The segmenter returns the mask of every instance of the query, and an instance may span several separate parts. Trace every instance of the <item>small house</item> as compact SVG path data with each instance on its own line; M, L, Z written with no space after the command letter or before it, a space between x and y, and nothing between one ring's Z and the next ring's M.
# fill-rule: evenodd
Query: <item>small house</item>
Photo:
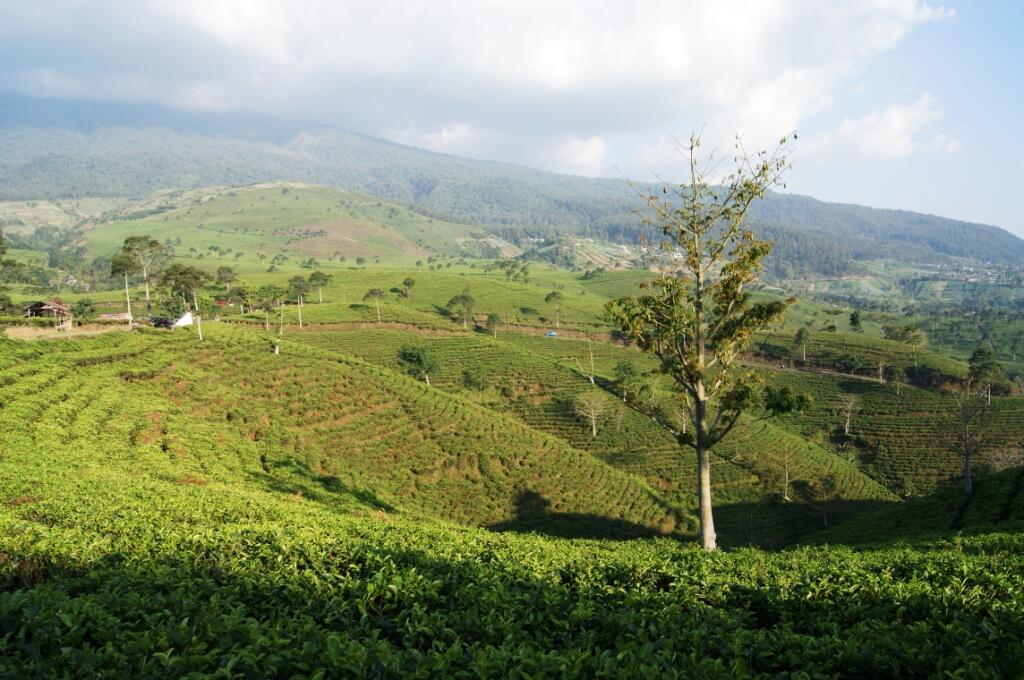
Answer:
M57 328L69 327L71 322L71 312L69 307L63 304L60 300L55 299L48 301L38 301L31 304L24 308L24 316L31 318L55 318Z

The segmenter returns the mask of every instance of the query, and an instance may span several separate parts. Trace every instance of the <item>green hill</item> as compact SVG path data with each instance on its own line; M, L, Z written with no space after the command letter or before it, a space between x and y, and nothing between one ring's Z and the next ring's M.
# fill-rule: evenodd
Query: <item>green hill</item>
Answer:
M0 344L0 674L11 676L185 677L198 675L262 677L411 676L661 676L870 675L1020 675L1024 670L1024 568L1017 534L997 532L963 539L857 550L825 546L775 552L746 549L708 554L669 538L625 541L566 540L548 535L604 535L651 526L669 514L645 486L559 441L475 404L352 359L289 342L281 356L270 355L250 330L208 325L209 339L200 344L188 331L110 334L90 340ZM436 517L490 525L498 531L452 524Z

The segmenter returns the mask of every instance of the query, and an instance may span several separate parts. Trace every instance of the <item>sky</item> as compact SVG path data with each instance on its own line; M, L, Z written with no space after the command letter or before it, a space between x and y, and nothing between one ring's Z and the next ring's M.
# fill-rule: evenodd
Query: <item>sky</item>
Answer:
M797 132L786 190L827 200L914 210L999 225L1024 237L1024 212L1017 207L1024 151L1017 124L1023 107L1024 2L971 0L748 0L692 1L437 0L0 0L0 90L43 96L158 103L194 111L255 111L331 124L428 149L582 175L677 180L684 172L677 141L700 129L706 150L730 157L737 134L749 150L773 146L782 135Z

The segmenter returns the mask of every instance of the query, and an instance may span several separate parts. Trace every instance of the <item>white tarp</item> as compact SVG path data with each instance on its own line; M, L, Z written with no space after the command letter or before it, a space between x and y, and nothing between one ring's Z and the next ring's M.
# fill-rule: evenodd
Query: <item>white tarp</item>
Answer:
M186 311L183 316L174 323L174 327L180 327L191 326L193 323L193 317L191 311Z

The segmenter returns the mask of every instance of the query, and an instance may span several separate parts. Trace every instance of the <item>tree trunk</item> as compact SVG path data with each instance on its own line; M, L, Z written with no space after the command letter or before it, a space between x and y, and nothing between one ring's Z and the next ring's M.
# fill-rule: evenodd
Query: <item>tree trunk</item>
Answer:
M700 535L702 546L705 550L715 550L717 546L712 507L710 468L709 452L705 445L706 417L706 403L703 398L703 384L698 386L700 393L695 406L696 414L695 423L696 435L695 439L697 475L698 509L700 529Z
M806 344L805 342L802 346L802 361L805 365L807 361L806 356Z
M318 286L318 300L321 305L323 301L322 296L322 286Z
M128 278L127 271L124 275L125 283L125 288L127 307L128 318L128 322L129 326L132 324L133 320L131 305L131 300L129 291Z
M560 305L556 307L556 328L560 328Z
M269 312L265 309L264 308L265 316L265 330L268 334L270 332L269 325Z
M428 387L432 386L431 385L429 376L430 375L425 373L424 375L425 381Z
M379 298L376 299L376 304L377 322L380 323L381 321L381 316Z
M148 268L143 265L143 275L145 287L145 297L146 301L147 309L148 310L150 306L150 294L148 282Z
M592 438L596 438L597 434L596 419L596 413L592 412L590 415L590 417L592 428Z
M298 324L301 330L303 326L302 317L302 304L303 300L300 294L297 299Z

